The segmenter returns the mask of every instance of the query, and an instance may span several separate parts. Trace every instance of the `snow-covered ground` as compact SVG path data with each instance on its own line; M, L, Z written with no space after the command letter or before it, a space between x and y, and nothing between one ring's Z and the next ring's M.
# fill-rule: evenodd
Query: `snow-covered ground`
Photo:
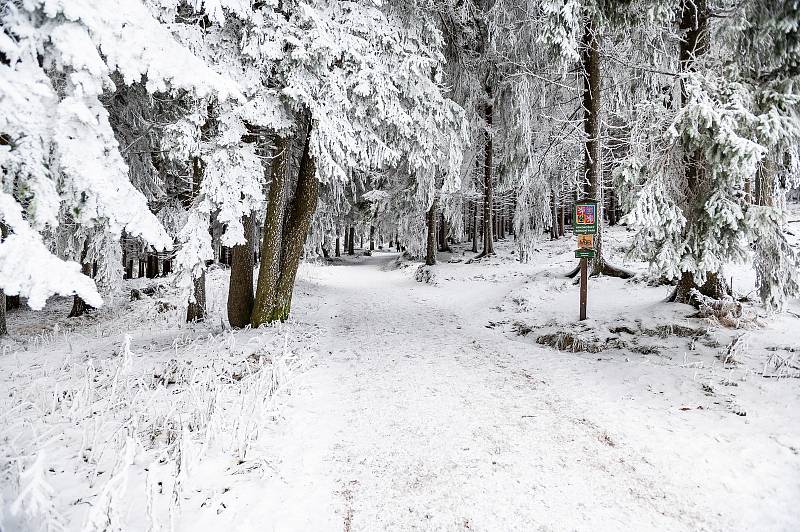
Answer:
M0 362L0 526L4 532L63 525L67 530L287 531L292 530L796 530L800 524L800 318L800 304L793 300L788 313L766 318L748 305L744 329L730 329L704 319L690 318L692 307L663 303L669 287L611 278L590 279L589 321L577 325L578 287L562 275L575 264L570 238L543 243L527 264L518 262L512 241L498 243L498 257L470 263L471 252L442 253L431 284L414 281L417 265L388 252L301 267L291 322L279 326L232 332L223 323L226 271L209 274L212 298L211 318L203 325L182 326L171 289L130 303L122 292L107 308L79 320L67 320L68 300L55 301L43 312L12 312ZM627 236L623 227L607 233L606 246L617 258ZM735 268L734 287L744 294L752 280L747 268Z

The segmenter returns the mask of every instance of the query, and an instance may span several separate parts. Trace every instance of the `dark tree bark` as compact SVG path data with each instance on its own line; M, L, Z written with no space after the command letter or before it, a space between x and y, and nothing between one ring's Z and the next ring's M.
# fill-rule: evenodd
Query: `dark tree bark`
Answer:
M275 173L285 176L285 171L273 172L273 181L270 190L270 200L265 227L262 266L260 270L254 308L251 318L252 325L256 327L264 323L287 320L290 311L295 278L312 218L316 208L319 192L319 182L316 177L316 168L314 160L310 153L311 120L309 116L303 151L300 163L295 193L291 201L283 208L284 199L280 197L283 184ZM278 212L284 213L285 220L279 219ZM283 238L279 242L277 234L281 234ZM279 167L286 163L277 162Z
M151 279L158 277L158 256L151 252L147 252L147 262L146 277Z
M436 233L436 212L438 203L438 199L434 199L426 215L427 221L426 259L425 264L431 266L436 264L436 242L437 238Z
M696 70L696 61L707 52L709 44L708 27L710 15L707 0L685 0L681 2L679 28L683 36L679 50L680 67L684 73ZM688 231L697 221L703 208L703 202L699 195L700 183L705 175L705 162L700 152L696 151L685 155L685 177L687 193L684 212L687 222L684 230ZM705 295L718 298L722 295L719 288L722 284L718 279L716 272L708 272L706 275L707 281L699 287L692 272L683 272L675 290L668 300L692 305L696 303L691 296L693 290L697 289ZM681 106L686 105L687 95L683 81L681 87Z
M273 305L270 321L285 321L288 317L290 311L294 285L295 280L304 245L318 201L319 191L319 182L316 176L316 164L310 153L310 140L311 130L309 126L299 170L297 186L289 219L287 221L289 229L288 238L285 240L275 301Z
M493 149L491 128L493 121L492 93L490 89L487 92L487 100L484 105L484 116L486 127L484 134L485 143L484 150L484 192L483 227L483 249L477 257L481 257L494 254L493 245L494 238L493 229L493 219L492 215L493 207L493 167Z
M243 217L242 221L244 228L245 243L234 246L232 251L231 270L227 303L228 320L232 328L242 328L249 324L253 308L254 298L253 284L254 254L254 213L250 214Z
M479 208L477 200L473 200L473 213L472 236L472 247L471 251L477 254L478 250L478 236Z
M355 231L355 227L351 226L349 229L348 251L348 255L354 255L354 251Z
M193 294L188 303L186 317L186 322L196 322L205 320L206 309L205 270L204 268L201 274L193 280ZM198 157L193 157L192 162L192 194L195 198L199 193L200 187L204 172L204 166L202 160Z
M21 299L19 295L12 295L14 296L6 295L6 310L16 310L20 308L21 304Z
M80 317L88 310L94 309L89 305L78 295L73 295L73 304L68 317ZM88 241L85 241L81 255L81 270L84 275L91 277L92 271L92 263L87 262L86 259L88 252Z
M4 290L0 289L0 336L4 336L8 333L6 317L7 305L7 301L6 296ZM7 236L7 228L4 223L0 223L0 241L4 240Z
M251 322L254 327L270 321L271 308L276 296L278 278L280 274L286 195L285 183L289 156L288 151L289 143L287 138L276 138L271 168L271 179L261 247L261 261L259 270L257 288L251 318Z
M441 252L451 252L448 242L448 236L449 228L446 220L444 216L444 213L440 213L439 217L438 234L438 250Z
M0 336L4 336L8 333L6 317L6 296L4 291L0 288Z
M374 239L375 235L375 227L370 225L369 244L370 251L374 251L375 247L375 243Z
M600 32L591 16L586 16L582 46L582 65L584 82L583 99L584 116L583 121L586 139L584 153L584 173L581 185L583 196L597 201L597 210L598 230L595 236L595 256L592 262L592 275L607 275L629 279L633 273L612 265L606 261L603 252L603 190L602 168L600 158L601 151L600 144L601 75L600 70Z
M609 191L608 200L608 211L607 211L609 226L615 226L618 220L617 216L616 197L613 188Z
M193 300L189 302L187 307L186 322L197 322L205 320L206 308L205 271L204 269L201 274L193 280Z
M584 149L584 162L582 186L582 197L593 199L598 202L597 209L598 231L595 237L595 257L592 262L592 270L597 273L602 271L604 261L602 255L602 222L603 218L602 209L602 183L600 157L600 120L601 88L600 65L600 37L591 15L586 16L582 45L583 91L584 132L586 137Z
M340 243L340 237L338 233L337 233L335 241L335 257L339 257L341 256Z

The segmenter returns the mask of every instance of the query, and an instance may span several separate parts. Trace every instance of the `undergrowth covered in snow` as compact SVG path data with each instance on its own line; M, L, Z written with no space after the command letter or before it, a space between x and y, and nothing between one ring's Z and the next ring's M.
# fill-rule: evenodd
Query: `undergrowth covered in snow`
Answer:
M296 372L309 363L314 339L287 324L256 331L233 331L200 326L169 332L173 318L167 298L132 302L123 309L103 311L125 316L116 322L130 325L131 311L148 325L163 325L168 332L155 334L141 328L128 333L96 328L97 334L55 330L34 335L21 350L3 355L0 406L0 494L6 511L0 517L1 530L171 530L179 522L184 501L207 496L204 484L194 480L195 470L213 462L222 475L259 473L265 465L258 447L263 430L280 418L281 402Z

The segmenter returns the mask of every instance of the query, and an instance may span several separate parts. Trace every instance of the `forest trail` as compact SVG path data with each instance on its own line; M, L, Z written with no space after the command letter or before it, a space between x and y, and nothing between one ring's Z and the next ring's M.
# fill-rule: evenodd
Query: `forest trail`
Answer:
M642 455L616 442L571 400L569 393L580 393L580 386L561 391L548 383L548 375L528 369L526 362L539 348L509 340L485 326L486 311L509 287L477 283L468 290L454 291L417 283L406 273L387 268L396 256L383 254L358 264L317 269L301 283L301 293L318 297L299 297L301 320L319 323L323 331L316 364L300 377L270 452L277 459L270 466L276 473L262 491L240 496L242 514L226 519L244 530L268 522L274 530L598 530L629 529L692 530L725 528L725 523L676 487Z

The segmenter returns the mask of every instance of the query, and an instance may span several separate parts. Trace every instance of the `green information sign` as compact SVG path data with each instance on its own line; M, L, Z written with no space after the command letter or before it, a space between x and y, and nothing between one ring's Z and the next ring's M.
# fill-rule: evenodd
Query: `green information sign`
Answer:
M598 215L597 202L593 200L583 200L575 204L573 224L573 230L574 234L597 234L598 224Z
M576 258L594 258L595 254L595 250L593 249L579 249L575 251L575 254Z

